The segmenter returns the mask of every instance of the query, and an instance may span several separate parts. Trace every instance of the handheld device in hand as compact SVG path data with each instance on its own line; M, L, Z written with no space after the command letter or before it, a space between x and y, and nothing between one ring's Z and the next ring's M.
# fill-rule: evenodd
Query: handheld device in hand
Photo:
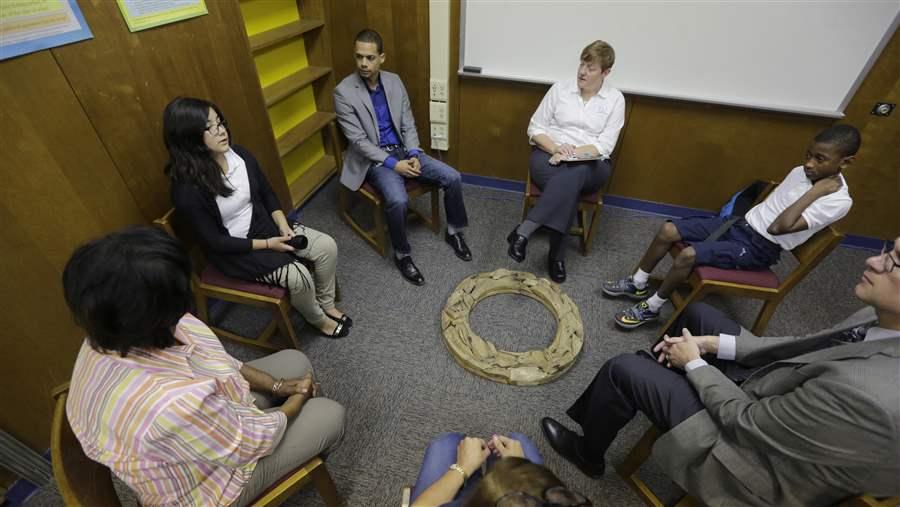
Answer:
M297 250L302 250L306 248L308 244L308 240L306 236L298 234L294 236L285 243L293 247Z

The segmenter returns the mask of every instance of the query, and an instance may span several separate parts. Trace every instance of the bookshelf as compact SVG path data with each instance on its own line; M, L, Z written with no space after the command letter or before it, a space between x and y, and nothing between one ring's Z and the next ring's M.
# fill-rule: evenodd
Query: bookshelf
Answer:
M340 163L340 157L331 95L335 84L332 67L327 20L328 0L238 0L242 17L271 129L281 162L281 172L284 176L293 207L299 206L335 173Z

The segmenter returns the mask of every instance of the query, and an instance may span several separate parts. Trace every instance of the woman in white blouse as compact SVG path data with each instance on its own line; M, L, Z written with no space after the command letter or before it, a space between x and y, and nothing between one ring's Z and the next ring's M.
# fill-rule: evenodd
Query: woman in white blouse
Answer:
M551 279L559 283L566 280L564 260L564 239L575 218L579 196L599 191L609 178L611 171L609 159L624 123L625 102L621 92L605 82L615 60L614 49L607 43L597 39L582 50L576 79L558 82L551 87L531 119L527 132L530 144L534 146L530 160L531 179L542 191L541 196L524 221L508 235L508 255L518 262L524 261L528 239L533 232L543 225L551 231L548 261L548 269Z

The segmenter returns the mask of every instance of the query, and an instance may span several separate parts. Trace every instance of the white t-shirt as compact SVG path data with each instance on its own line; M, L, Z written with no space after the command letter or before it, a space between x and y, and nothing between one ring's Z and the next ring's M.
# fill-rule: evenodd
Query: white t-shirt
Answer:
M585 103L582 99L575 78L565 81L555 83L546 94L531 119L527 131L530 145L535 143L531 139L538 134L545 134L558 144L568 143L577 146L593 144L603 158L609 158L615 147L620 131L624 125L625 109L624 95L605 80L600 90Z
M802 165L792 170L764 201L746 213L745 218L749 225L758 233L770 241L779 245L786 250L790 250L802 244L818 231L844 217L849 211L852 205L852 199L849 193L846 179L841 175L842 186L838 191L819 198L806 208L801 214L808 226L806 230L774 236L768 233L767 229L784 210L795 202L811 188L814 184L807 178Z
M235 191L228 198L220 195L215 198L225 226L231 236L238 238L246 238L250 228L252 217L252 206L250 188L246 165L243 159L230 149L225 154L228 170L226 174L226 184Z

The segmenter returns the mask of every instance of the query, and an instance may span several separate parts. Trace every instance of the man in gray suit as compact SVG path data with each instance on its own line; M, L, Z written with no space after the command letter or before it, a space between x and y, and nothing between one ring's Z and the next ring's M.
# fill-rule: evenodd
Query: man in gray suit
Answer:
M385 199L386 216L396 264L405 279L416 285L424 285L424 278L413 262L406 232L408 197L405 188L405 179L414 179L440 186L444 191L444 202L448 224L445 239L459 259L470 262L472 255L461 232L468 222L463 200L460 174L455 169L425 154L420 148L408 95L402 81L396 74L380 70L385 58L381 36L373 30L366 29L356 35L354 48L357 71L343 79L334 92L335 109L338 121L349 144L344 160L341 183L353 191L358 190L365 180L379 191Z
M582 437L551 418L542 419L542 430L553 448L591 477L603 474L605 452L621 428L640 410L665 433L655 444L653 454L666 473L690 494L709 505L830 505L844 498L863 493L881 496L900 495L900 238L886 245L881 255L870 257L854 294L868 306L832 328L812 334L793 337L756 337L708 305L691 305L670 333L679 328L682 336L666 337L654 349L660 356L625 354L606 362L590 386L566 413L584 429Z

